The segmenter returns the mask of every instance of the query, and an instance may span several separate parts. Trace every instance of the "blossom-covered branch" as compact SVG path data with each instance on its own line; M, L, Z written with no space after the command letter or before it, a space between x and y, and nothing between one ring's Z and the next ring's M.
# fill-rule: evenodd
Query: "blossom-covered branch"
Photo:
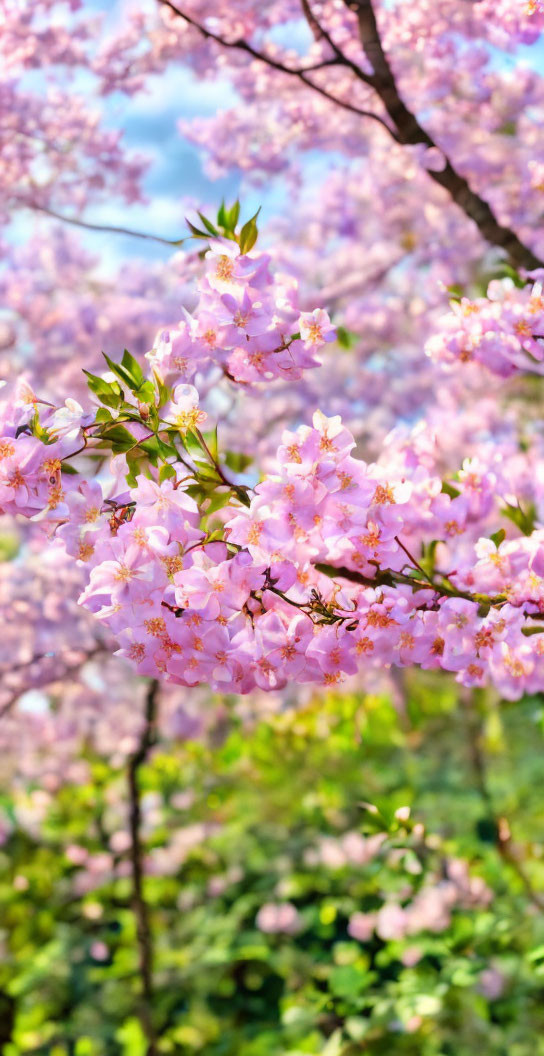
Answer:
M237 49L264 63L273 69L289 76L297 78L305 85L330 102L349 112L376 122L383 126L393 138L397 138L396 134L387 124L380 115L355 105L335 95L322 86L311 80L307 75L311 72L335 65L340 61L337 57L321 62L316 65L294 69L253 47L246 41L242 39L231 41L213 32L197 21L170 0L158 0L158 3L167 8L201 33L205 39L214 41L224 47Z
M356 18L360 41L370 72L349 56L346 49L338 46L323 20L318 19L310 0L302 4L302 15L308 22L317 39L326 49L324 61L312 67L318 71L325 66L343 68L353 75L377 96L389 121L372 111L354 104L349 97L330 91L326 84L310 79L306 68L292 68L272 55L254 47L249 40L239 36L233 40L210 28L186 9L169 0L158 0L159 5L167 9L201 34L204 39L218 44L225 48L240 51L266 64L275 72L293 77L338 107L380 123L398 144L420 149L431 160L426 166L430 178L446 191L452 200L476 226L486 242L503 250L513 265L529 269L541 266L543 261L516 233L510 226L500 223L489 203L471 187L470 183L435 139L420 123L416 115L405 103L399 91L393 69L382 43L372 0L343 0L350 14L350 26L346 30L353 28L352 13Z
M405 105L398 90L392 67L383 48L372 0L343 0L346 5L356 16L362 45L373 71L370 82L381 100L397 134L399 143L423 146L436 151L437 145L431 136L423 129L414 113ZM441 165L429 167L429 176L449 193L453 200L475 223L486 241L505 250L513 265L530 269L540 267L543 263L529 247L523 244L514 231L500 224L487 202L472 190L467 180L456 170L448 157L443 154Z
M149 374L127 350L119 364L107 357L108 374L87 376L97 406L91 413L72 401L56 410L26 390L5 405L1 453L0 501L4 511L51 521L70 555L87 569L88 581L80 599L118 638L121 654L133 662L140 674L189 686L204 682L243 694L257 687L274 691L292 681L334 685L363 667L419 666L449 670L466 686L496 682L504 695L514 697L544 685L543 617L544 613L544 535L529 495L513 496L508 465L467 463L445 480L416 439L396 446L394 437L376 464L353 457L354 439L339 419L314 412L312 425L285 432L273 466L259 477L243 475L244 464L221 453L216 429L205 430L214 411L214 387L204 410L196 385L219 368L234 384L269 384L279 377L295 378L318 364L317 353L335 335L326 311L299 312L295 281L284 273L272 272L268 256L252 251L257 237L256 216L239 227L239 205L227 210L223 205L214 224L201 215L201 228L191 225L192 233L208 243L199 307L173 330L161 332L149 356ZM85 466L112 453L112 483L90 478Z

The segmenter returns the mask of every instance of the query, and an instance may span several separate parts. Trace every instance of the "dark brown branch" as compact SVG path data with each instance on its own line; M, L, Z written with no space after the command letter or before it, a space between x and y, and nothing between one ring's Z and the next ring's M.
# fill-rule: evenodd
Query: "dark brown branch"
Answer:
M372 77L365 73L363 69L350 59L338 46L331 35L323 24L319 20L313 11L311 5L310 0L301 0L301 4L305 19L313 33L316 40L321 40L325 41L332 51L335 58L335 64L344 66L351 70L357 78L361 80L368 86L373 86Z
M398 91L393 72L383 48L371 0L344 0L345 5L357 16L361 43L373 71L369 75L343 53L312 10L310 0L301 0L303 13L316 39L324 39L333 52L333 58L313 68L318 69L324 65L337 65L346 67L359 79L375 90L392 122L392 126L374 112L363 109L337 97L308 78L311 67L294 69L255 48L244 39L228 40L208 29L189 15L171 0L157 0L160 4L192 26L206 39L213 41L224 47L241 51L282 73L295 78L330 102L359 116L370 118L384 127L396 142L406 145L423 145L428 148L439 149L433 139L422 127L415 116L404 103ZM476 225L485 241L504 250L514 267L523 267L529 270L543 266L543 262L519 238L512 230L499 223L488 203L472 190L466 179L458 173L442 151L445 166L440 170L428 170L430 178L448 192L451 198Z
M321 68L340 64L338 59L328 60L313 67L292 68L258 50L243 39L230 41L211 31L169 0L157 0L157 2L168 9L198 31L205 39L214 41L223 47L241 51L260 61L279 72L297 79L318 94L330 102L358 116L368 118L383 126L393 138L397 139L396 133L378 114L359 107L334 95L315 83L308 77L308 73ZM341 64L351 66L349 60L343 59Z
M293 76L298 76L329 65L336 65L336 60L327 60L314 66L297 68L290 67L255 48L243 39L230 41L213 32L173 3L173 0L158 0L159 3L168 8L177 16L196 29L205 39L212 40L224 47L237 49L245 52L254 58L265 63L280 72Z
M157 1056L157 1037L153 1021L153 946L149 910L144 895L144 853L141 835L141 805L139 779L140 768L147 761L151 748L156 744L159 683L155 680L150 683L146 696L145 705L144 724L137 749L129 758L127 777L128 785L129 807L130 857L132 888L132 906L136 923L139 965L141 988L139 1014L140 1023L147 1042L146 1056Z
M419 123L417 118L404 103L399 93L391 66L383 48L373 6L372 0L344 0L345 4L357 17L361 44L373 71L369 82L374 88L395 128L397 141L406 145L423 145L429 148L436 148L437 144ZM504 250L514 266L532 269L543 266L543 262L518 237L511 229L500 225L487 202L471 189L466 179L459 174L445 156L445 166L439 171L429 170L429 176L449 193L452 199L477 226L482 236L487 242Z

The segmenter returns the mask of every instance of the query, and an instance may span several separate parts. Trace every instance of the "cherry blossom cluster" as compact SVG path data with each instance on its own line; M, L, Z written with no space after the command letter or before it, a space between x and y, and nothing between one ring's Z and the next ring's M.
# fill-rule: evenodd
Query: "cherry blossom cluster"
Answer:
M117 478L108 483L61 473L65 459L74 453L74 434L88 435L90 426L77 405L55 410L38 426L43 438L20 430L29 413L19 408L17 424L7 416L3 431L1 500L5 511L53 520L67 551L87 568L88 581L80 599L118 638L121 654L133 662L139 673L188 686L206 682L216 689L247 693L255 687L274 691L293 681L333 685L364 668L414 665L451 670L464 685L483 685L491 678L507 697L541 688L544 678L544 656L539 635L544 603L544 531L521 521L522 507L505 504L506 515L529 534L480 536L498 512L494 508L504 486L486 466L468 465L459 472L456 486L444 484L413 445L389 451L383 464L367 464L351 455L354 441L339 419L327 419L317 411L312 424L286 434L277 455L277 472L266 476L253 490L226 477L225 470L197 427L202 413L194 386L179 385L163 410L166 429L153 434L169 458L175 433L185 437L184 455L137 476L129 490L119 475L119 461L125 466L129 451L117 457ZM99 444L119 442L118 426L106 421ZM145 434L139 454L154 453Z
M88 95L77 94L70 83L76 70L83 69L89 74L100 33L100 25L95 12L83 10L80 0L38 0L30 4L20 0L6 0L0 14L0 147L2 155L2 177L0 183L0 223L9 223L14 209L28 207L44 211L75 208L78 212L103 191L119 194L129 201L141 200L141 181L146 165L143 158L126 156L120 133L102 124L100 107L89 105Z
M221 230L208 239L198 307L173 330L161 333L148 357L149 375L128 351L101 376L86 372L95 407L88 411L72 398L57 408L41 399L21 380L4 405L0 443L0 510L40 521L80 566L85 581L80 600L108 629L139 674L185 686L207 684L217 691L278 691L293 682L332 686L363 670L416 665L450 671L466 686L494 683L510 698L543 686L544 545L541 447L520 454L516 444L498 451L488 444L460 467L445 466L441 449L422 425L390 435L377 462L368 463L352 454L356 442L340 417L314 412L312 424L285 431L273 462L256 484L255 471L244 475L245 462L221 456L216 429L205 431L215 417L215 386L205 389L214 369L238 384L299 376L304 368L316 366L318 350L335 337L326 311L299 312L295 280L271 269L269 256L250 252L257 235L254 218L237 231L238 211L220 210Z
M295 280L287 274L270 274L270 256L263 254L252 257L241 253L238 243L224 239L211 239L205 274L199 285L200 298L196 312L192 315L185 311L184 318L176 328L160 331L148 359L165 384L193 380L197 372L205 372L212 365L220 368L229 379L241 383L264 381L280 378L292 381L301 378L303 370L319 365L317 354L326 342L334 340L334 330L325 311L317 309L310 313L300 313L297 304L297 288Z
M544 298L540 281L520 287L511 279L493 280L489 285L486 297L471 299L465 297L451 302L451 311L439 321L437 333L433 334L426 343L427 354L433 359L447 363L466 363L477 362L504 379L516 374L532 372L542 374L544 370Z

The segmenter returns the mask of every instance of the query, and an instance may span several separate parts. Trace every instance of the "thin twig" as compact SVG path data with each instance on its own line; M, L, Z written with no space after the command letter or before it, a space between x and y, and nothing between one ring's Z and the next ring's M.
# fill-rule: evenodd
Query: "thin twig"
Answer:
M382 586L393 587L399 584L405 584L411 587L433 591L436 595L446 598L452 597L465 599L479 605L483 605L498 608L505 604L505 595L487 595L479 593L471 594L467 591L458 590L444 583L438 584L432 580L431 581L423 571L424 581L392 569L378 570L372 578L357 571L343 566L335 566L324 563L316 563L314 567L319 572L333 578L339 577L364 586L377 587Z
M115 225L99 224L60 214L48 207L24 201L24 206L35 211L40 212L52 218L67 224L88 230L106 233L114 233L176 247L181 245L191 237L174 240L170 240L160 236Z
M318 64L314 67L292 68L258 50L243 39L230 41L213 32L197 21L176 5L170 0L158 0L158 3L167 8L194 28L206 39L214 41L223 47L241 51L262 62L279 72L296 78L328 101L356 115L368 118L380 124L396 140L396 132L375 112L366 110L337 97L312 81L307 75L313 69L318 70L324 66L340 65L339 60L333 60ZM349 65L348 59L343 64Z
M373 87L373 79L356 63L348 57L336 43L331 35L326 28L319 20L312 9L309 0L301 0L302 9L307 22L314 34L316 41L320 39L325 41L331 49L335 57L335 64L344 66L351 70L357 78L361 80L368 86Z
M399 537L395 535L395 540L406 555L414 568L418 570L426 580L429 580L430 586L434 588L434 584L420 564L403 543Z

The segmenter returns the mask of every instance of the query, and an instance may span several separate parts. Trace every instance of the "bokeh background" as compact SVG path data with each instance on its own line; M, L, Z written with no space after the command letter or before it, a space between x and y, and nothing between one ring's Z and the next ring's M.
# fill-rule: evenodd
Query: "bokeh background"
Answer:
M113 645L76 606L81 577L55 549L45 550L40 530L3 519L0 528L0 1051L7 1056L303 1056L398 1056L537 1056L544 1053L544 814L542 804L543 699L505 703L494 690L464 691L445 673L402 671L347 682L332 693L297 688L241 699L146 685L110 654ZM295 156L287 170L245 172L234 162L225 174L185 130L187 123L243 105L228 76L200 78L181 56L129 98L117 91L101 99L87 69L26 69L24 87L39 93L50 80L102 107L104 127L122 131L127 149L148 158L140 203L104 197L63 212L92 224L124 227L176 240L184 235L184 217L196 207L210 212L239 195L247 217L261 205L262 242L299 269L304 296L313 303L342 280L354 278L348 297L335 299L336 320L347 326L346 347L303 395L279 389L244 419L265 462L283 419L299 421L316 399L337 411L350 393L352 422L362 452L373 454L391 425L405 427L432 405L436 424L471 400L489 430L503 417L485 401L501 392L494 378L445 385L421 367L421 344L446 285L461 281L479 290L498 262L461 228L459 255L441 256L428 246L433 223L412 217L418 177L407 174L396 219L370 217L366 162L317 146ZM1 239L1 369L9 380L22 376L58 398L77 387L82 365L96 370L101 351L146 353L157 328L190 307L197 254L117 233L77 229L14 202ZM542 70L544 46L538 42L509 51L488 45L488 70L512 83L519 69ZM85 11L104 15L95 48L112 42L135 5L86 0ZM309 30L297 20L271 34L274 43L305 53ZM224 436L233 453L245 449L238 418L224 422ZM365 258L385 268L383 281L366 285ZM391 350L402 359L404 374L383 360ZM391 188L397 188L401 164L391 156ZM437 238L458 230L448 213ZM344 185L353 193L353 212L340 201ZM433 278L413 291L419 267ZM421 298L427 298L428 323L419 323Z

